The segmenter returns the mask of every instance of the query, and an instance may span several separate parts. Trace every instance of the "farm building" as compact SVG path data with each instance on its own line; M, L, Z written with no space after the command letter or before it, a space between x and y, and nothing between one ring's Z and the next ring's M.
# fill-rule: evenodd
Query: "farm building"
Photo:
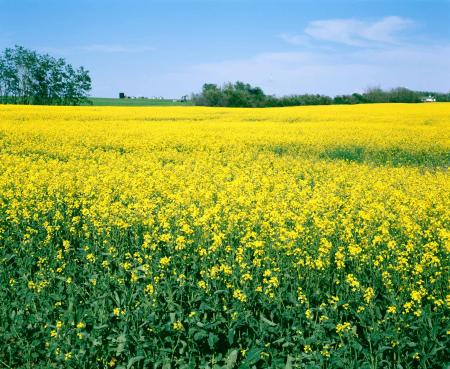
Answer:
M436 98L433 96L430 95L427 97L422 98L422 101L425 102L436 102Z

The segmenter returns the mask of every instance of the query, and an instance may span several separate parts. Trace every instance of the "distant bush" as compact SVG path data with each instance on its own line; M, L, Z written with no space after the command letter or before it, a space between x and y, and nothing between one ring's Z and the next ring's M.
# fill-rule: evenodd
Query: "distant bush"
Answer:
M303 105L324 105L332 103L332 98L322 95L317 95L309 94L278 97L266 95L260 87L254 87L249 84L238 81L234 83L228 83L221 87L211 83L204 84L201 93L192 95L192 100L195 105L212 106L237 107L277 107Z
M12 48L6 48L0 55L0 103L7 104L30 104L53 105L79 105L83 103L88 103L87 95L91 88L91 79L87 70L82 67L76 69L61 58L57 59L46 54L42 55L19 46Z
M350 104L373 103L417 103L421 102L423 98L430 95L440 102L450 101L450 94L422 91L414 91L403 87L399 87L389 90L383 90L378 87L369 88L363 93L354 93L350 95L338 95L333 98L325 95L315 94L310 94L294 95L278 97L270 95L266 95L260 87L254 87L249 84L238 81L234 83L228 83L221 87L215 84L204 84L201 93L191 95L194 105L211 106L236 107L276 107L310 105Z
M233 83L228 83L221 87L216 86L218 85L208 83L203 85L202 92L199 94L194 94L192 97L193 102L197 105L212 106L247 107L259 107L266 106L267 101L267 97L260 87L253 87L250 85L239 81L232 84Z

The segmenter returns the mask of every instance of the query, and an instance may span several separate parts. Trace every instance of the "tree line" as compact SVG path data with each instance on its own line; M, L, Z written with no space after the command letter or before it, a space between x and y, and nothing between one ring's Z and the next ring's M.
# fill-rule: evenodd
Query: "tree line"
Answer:
M307 105L355 104L368 103L417 103L422 102L424 97L433 96L439 102L450 101L450 94L422 91L415 91L402 87L386 90L376 87L367 89L364 93L355 93L348 95L340 95L333 97L317 94L306 94L277 97L272 95L266 95L260 87L255 87L239 81L234 83L227 83L222 86L210 83L204 84L201 92L192 95L191 100L195 105L208 106L237 107L277 107Z
M0 104L26 104L49 105L79 105L83 103L89 103L88 93L91 89L91 79L87 70L82 67L76 69L61 58L55 58L47 54L43 55L20 46L12 48L6 48L0 55Z

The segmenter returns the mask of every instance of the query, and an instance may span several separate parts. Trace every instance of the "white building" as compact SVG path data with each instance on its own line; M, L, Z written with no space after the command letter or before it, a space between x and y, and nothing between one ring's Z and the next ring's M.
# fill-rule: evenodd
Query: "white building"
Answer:
M422 98L422 101L425 102L436 102L436 98L430 95L427 97Z

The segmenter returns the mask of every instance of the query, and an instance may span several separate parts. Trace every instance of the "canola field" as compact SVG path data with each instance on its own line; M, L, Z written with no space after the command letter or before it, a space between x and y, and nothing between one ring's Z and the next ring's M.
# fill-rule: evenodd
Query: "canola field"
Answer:
M187 107L50 107L0 106L0 368L224 368L446 368L450 361L450 174L450 103L243 109Z

